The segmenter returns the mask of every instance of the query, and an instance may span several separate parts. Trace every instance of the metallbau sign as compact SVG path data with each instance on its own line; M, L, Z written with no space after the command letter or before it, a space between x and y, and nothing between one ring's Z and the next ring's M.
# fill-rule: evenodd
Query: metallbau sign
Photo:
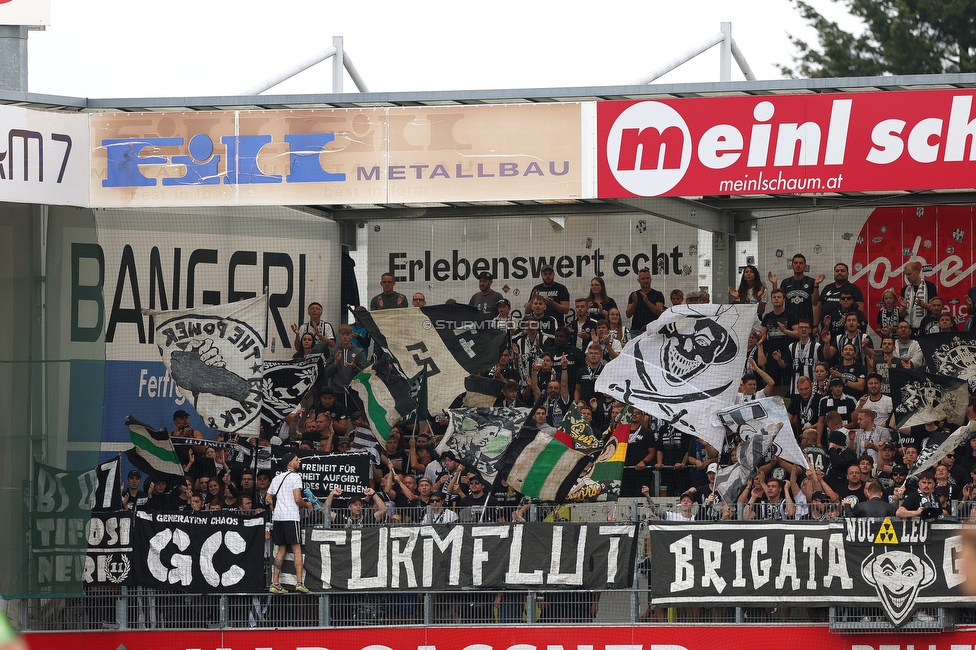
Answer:
M492 200L580 198L582 190L581 104L546 104L542 105L473 106L146 114L104 114L91 116L92 143L91 203L101 206L130 206L360 204Z

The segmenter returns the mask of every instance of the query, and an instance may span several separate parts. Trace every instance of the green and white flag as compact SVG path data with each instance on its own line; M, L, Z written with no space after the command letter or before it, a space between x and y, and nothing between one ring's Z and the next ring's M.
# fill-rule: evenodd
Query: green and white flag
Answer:
M162 475L180 477L184 476L183 468L174 449L168 433L165 429L158 431L128 415L125 422L129 430L130 439L134 445L132 449L125 451L126 455L132 464L141 471L156 476Z
M414 410L417 405L411 396L409 382L392 366L387 355L382 355L370 366L354 377L349 386L360 396L365 408L365 415L376 438L383 445L389 437L393 426L406 414Z
M523 436L512 441L507 450L503 467L510 467L507 472L509 485L527 497L559 503L564 501L572 488L593 462L593 458L574 450L552 437L538 430L534 435ZM505 472L500 469L499 473L504 476Z

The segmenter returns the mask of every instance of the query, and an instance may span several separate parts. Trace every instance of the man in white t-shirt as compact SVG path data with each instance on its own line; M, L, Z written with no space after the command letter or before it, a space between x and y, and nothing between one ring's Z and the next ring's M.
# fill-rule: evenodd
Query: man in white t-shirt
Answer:
M302 493L303 486L301 476L297 472L302 464L300 458L295 453L286 453L283 458L287 471L278 474L272 481L267 493L272 505L272 541L278 546L273 565L272 583L269 590L272 594L282 594L286 592L279 583L282 564L289 546L294 556L294 564L297 583L295 587L295 592L308 593L308 589L303 585L303 558L301 545L300 512L301 508L311 508L310 504L304 500Z

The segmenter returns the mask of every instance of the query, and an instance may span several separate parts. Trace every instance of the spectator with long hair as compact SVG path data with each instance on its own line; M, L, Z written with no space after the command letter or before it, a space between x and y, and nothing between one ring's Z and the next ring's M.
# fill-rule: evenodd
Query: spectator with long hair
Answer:
M615 301L607 295L605 282L602 277L594 277L590 282L590 291L586 298L589 316L595 320L607 319L609 314L609 310L617 307Z
M608 310L607 320L609 327L609 335L611 339L616 340L623 346L631 339L631 333L623 324L621 314L617 307L613 307Z
M757 304L757 312L760 317L764 314L766 303L766 290L758 270L754 265L748 265L744 267L738 289L731 286L729 288L729 292L735 302L742 304Z

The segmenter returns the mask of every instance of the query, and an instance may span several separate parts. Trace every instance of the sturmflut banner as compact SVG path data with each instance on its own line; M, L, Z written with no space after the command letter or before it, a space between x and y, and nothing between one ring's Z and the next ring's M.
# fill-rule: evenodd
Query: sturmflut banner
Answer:
M917 606L940 606L947 602L974 603L976 598L962 596L958 588L964 578L960 568L961 543L957 524L930 524L919 519L848 519L831 522L802 522L760 525L653 522L650 526L652 566L652 601L655 605L752 606L763 604L786 606L816 602L819 606L842 605L882 607L895 626L907 622Z
M568 589L597 590L631 587L637 546L637 526L630 524L537 523L533 524L474 524L346 529L318 528L306 529L304 546L305 584L311 590L457 589L472 588L525 590L535 588L549 590Z

